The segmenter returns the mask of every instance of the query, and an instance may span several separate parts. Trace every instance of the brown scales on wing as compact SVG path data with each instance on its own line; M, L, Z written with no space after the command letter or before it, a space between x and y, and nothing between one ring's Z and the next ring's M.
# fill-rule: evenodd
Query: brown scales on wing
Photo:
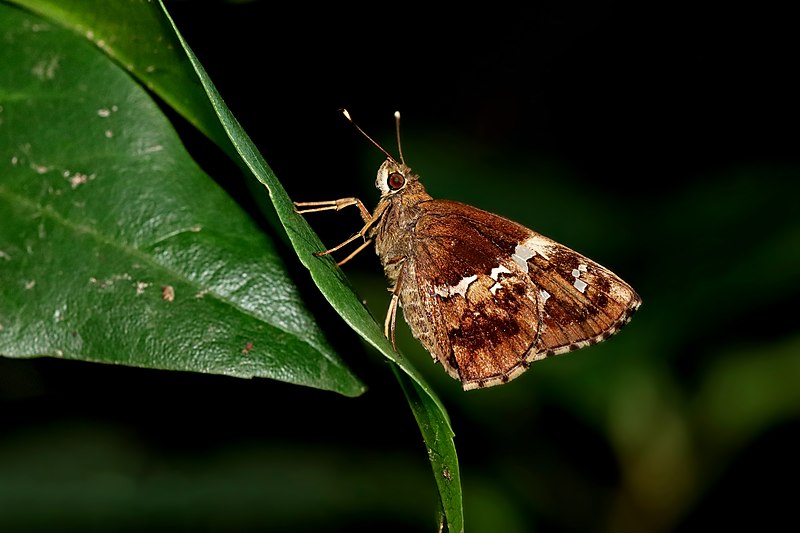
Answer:
M393 294L385 324L387 334L393 338L395 312L399 301L411 331L452 376L462 380L465 390L504 383L520 374L534 360L586 346L609 337L627 322L642 302L632 288L610 271L579 254L512 221L461 203L432 199L401 157L399 163L357 126L359 130L389 157L378 170L376 185L381 191L380 203L371 214L356 197L333 201L295 203L301 213L357 206L365 223L359 232L341 244L317 255L326 255L362 238L362 245L338 264L343 264L374 240Z

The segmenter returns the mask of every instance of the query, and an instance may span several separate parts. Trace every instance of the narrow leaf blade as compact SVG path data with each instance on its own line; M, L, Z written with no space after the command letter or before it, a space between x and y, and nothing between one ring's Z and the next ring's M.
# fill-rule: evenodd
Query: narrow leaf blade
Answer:
M211 81L170 18L174 30L215 108L223 125L244 162L254 175L267 189L281 223L285 229L301 261L309 271L314 281L333 307L352 328L398 367L414 384L411 389L418 400L414 401L409 400L429 449L446 451L430 458L435 471L448 472L455 476L455 482L446 484L445 488L437 481L446 519L451 530L460 531L463 527L463 515L462 496L458 475L458 465L452 438L453 434L446 411L440 400L413 366L395 352L390 342L384 337L383 332L352 290L341 272L329 258L317 258L312 253L326 249L303 218L294 211L293 204L262 156L222 100ZM170 17L165 7L161 3L165 16Z

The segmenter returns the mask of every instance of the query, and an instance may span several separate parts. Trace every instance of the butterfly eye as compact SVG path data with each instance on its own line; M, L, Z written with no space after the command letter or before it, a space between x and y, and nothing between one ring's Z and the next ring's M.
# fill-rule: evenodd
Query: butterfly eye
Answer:
M405 185L405 177L400 172L394 172L388 175L387 181L388 187L393 190L397 190L401 188Z

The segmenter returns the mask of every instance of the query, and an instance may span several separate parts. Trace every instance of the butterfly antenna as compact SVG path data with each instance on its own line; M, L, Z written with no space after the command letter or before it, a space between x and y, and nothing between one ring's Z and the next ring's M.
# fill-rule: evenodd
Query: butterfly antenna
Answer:
M401 164L405 164L402 150L400 132L400 118L401 116L399 111L395 111L394 115L396 123L396 131L398 151L400 158Z
M341 111L347 120L366 138L380 150L392 161L396 163L395 158L390 154L378 143L373 139L359 126L354 122L349 113L346 109L342 108ZM402 160L402 154L401 156L401 162Z

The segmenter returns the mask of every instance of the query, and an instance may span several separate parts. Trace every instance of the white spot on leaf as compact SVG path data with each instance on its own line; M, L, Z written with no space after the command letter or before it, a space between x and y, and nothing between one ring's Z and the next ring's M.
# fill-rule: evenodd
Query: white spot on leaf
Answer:
M32 74L38 79L42 81L53 79L58 68L59 67L60 57L57 55L48 59L37 62L31 70Z
M162 299L165 301L170 302L174 301L175 295L175 291L173 286L169 285L165 285L161 287L162 291Z
M74 173L69 179L72 189L75 189L84 184L89 180L89 176L85 174L81 173Z

